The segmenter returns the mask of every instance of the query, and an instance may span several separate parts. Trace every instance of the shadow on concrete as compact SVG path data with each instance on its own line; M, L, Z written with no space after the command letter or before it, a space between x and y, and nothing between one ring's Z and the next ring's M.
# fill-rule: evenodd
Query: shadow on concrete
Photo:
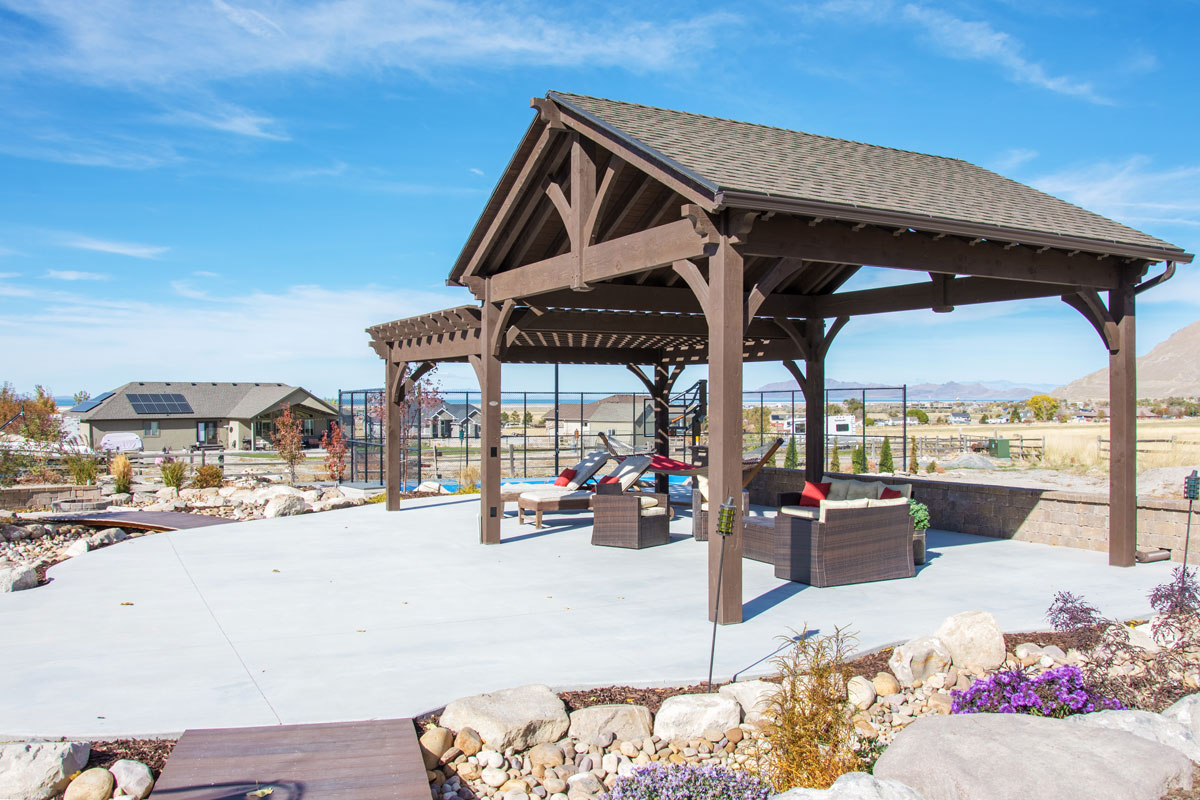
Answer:
M802 591L811 587L803 583L788 581L758 596L743 604L743 619L748 620L778 605Z

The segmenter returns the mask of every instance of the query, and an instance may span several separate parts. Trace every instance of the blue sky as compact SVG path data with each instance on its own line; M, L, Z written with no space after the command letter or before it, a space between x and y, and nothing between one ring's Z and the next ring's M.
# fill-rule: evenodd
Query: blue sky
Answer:
M499 3L388 0L133 2L126 0L0 0L0 294L0 376L24 391L41 382L62 395L83 388L95 394L129 380L283 380L323 393L381 383L382 364L366 346L366 325L466 302L467 293L444 286L445 276L532 115L527 101L551 88L735 118L890 146L966 158L1195 251L1200 247L1200 154L1197 149L1200 2L1189 0L1131 3L836 0L787 4ZM1058 301L965 308L949 315L915 312L854 320L830 351L829 377L892 383L983 379L1062 383L1105 365L1107 356L1084 319ZM1164 287L1139 298L1139 353L1200 316L1200 276L1190 265ZM634 387L624 369L564 368L564 384L589 391ZM552 381L550 367L511 367L504 388L542 390ZM778 365L746 365L746 388L788 377ZM449 364L440 374L446 388L475 387L470 369ZM888 274L865 269L847 289L887 284Z

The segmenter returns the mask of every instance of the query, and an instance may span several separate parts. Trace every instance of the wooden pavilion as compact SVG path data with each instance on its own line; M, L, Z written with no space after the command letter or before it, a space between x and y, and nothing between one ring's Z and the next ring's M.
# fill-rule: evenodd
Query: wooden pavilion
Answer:
M482 543L500 542L500 393L502 363L625 364L640 377L656 401L656 449L667 453L667 398L683 365L707 363L709 379L710 497L736 496L741 486L742 366L744 361L783 361L805 393L808 431L822 431L825 357L837 333L853 316L919 309L944 313L965 305L1058 296L1092 323L1110 354L1111 457L1109 562L1120 567L1134 565L1136 538L1135 296L1166 279L1193 256L1173 245L962 161L768 127L554 91L531 102L537 113L451 271L448 284L467 287L479 302L371 327L372 346L385 361L389 401L397 404L435 361L471 362L480 382L483 400ZM728 543L719 622L742 621L741 521ZM863 265L910 271L915 279L906 285L859 291L837 291ZM399 507L399 426L388 427L388 509ZM825 462L823 436L809 436L804 456L809 479L819 479ZM718 536L709 535L709 617L716 603ZM1149 267L1162 261L1166 268L1148 279Z

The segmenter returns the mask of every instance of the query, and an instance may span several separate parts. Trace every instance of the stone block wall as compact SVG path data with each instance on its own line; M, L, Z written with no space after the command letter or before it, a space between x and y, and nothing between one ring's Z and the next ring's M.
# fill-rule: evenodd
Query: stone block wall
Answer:
M914 498L927 505L935 528L998 538L1004 538L1099 551L1108 551L1108 497L1103 494L986 485L918 478L866 476L840 474L835 477L912 484ZM1138 548L1145 550L1164 548L1171 550L1173 560L1182 561L1187 521L1188 503L1182 500L1141 497L1138 501ZM801 490L804 484L803 471L763 468L749 486L751 504L774 505L779 492ZM1200 511L1200 507L1192 521L1195 535L1189 550L1189 563L1200 564Z
M101 496L99 487L93 486L58 485L43 485L39 486L17 486L0 488L0 509L15 510L50 507L53 502L72 499L89 500L98 500Z

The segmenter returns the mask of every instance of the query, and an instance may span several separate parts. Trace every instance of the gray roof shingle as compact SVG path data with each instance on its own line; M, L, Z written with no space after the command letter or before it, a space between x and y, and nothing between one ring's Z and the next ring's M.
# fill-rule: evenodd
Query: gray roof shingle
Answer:
M550 92L549 97L619 133L653 157L675 165L716 192L738 192L876 210L1032 232L1178 251L1176 246L965 161L720 118L560 92Z
M194 411L190 414L171 414L170 418L197 419L250 419L267 410L298 391L308 396L300 402L310 407L317 407L332 415L335 409L302 388L280 383L260 383L248 382L226 383L173 381L169 382L130 382L113 391L113 395L91 410L82 414L81 418L86 421L107 420L154 419L156 415L137 415L128 398L128 394L182 394Z

